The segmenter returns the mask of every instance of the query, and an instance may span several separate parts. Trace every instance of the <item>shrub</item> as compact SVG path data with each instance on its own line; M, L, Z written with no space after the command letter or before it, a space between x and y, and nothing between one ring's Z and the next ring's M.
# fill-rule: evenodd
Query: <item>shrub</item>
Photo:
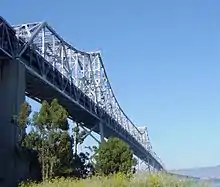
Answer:
M125 175L121 173L117 173L109 176L99 177L101 176L93 177L88 179L82 180L65 179L66 178L55 179L38 184L30 183L24 184L24 183L20 186L23 187L197 187L210 186L207 184L195 182L191 180L186 180L180 181L178 178L171 176L163 174L145 174L141 176L139 175L135 175L132 179L128 179Z
M133 154L131 150L127 144L121 140L117 138L109 138L108 141L101 144L97 151L97 154L95 158L96 162L96 168L98 172L107 175L111 174L115 172L121 172L126 174L131 173L132 167L134 164Z

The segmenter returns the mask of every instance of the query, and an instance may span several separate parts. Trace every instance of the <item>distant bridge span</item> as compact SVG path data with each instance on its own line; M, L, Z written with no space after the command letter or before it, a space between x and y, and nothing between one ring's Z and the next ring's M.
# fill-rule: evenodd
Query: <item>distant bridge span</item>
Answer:
M107 76L101 56L99 52L84 52L75 48L61 38L46 22L42 22L23 24L12 27L2 18L0 18L0 65L1 75L0 88L1 92L0 99L2 105L5 109L0 111L0 118L5 125L1 130L0 136L4 144L12 147L16 140L13 128L7 126L10 116L18 112L20 105L24 100L24 94L40 102L44 100L50 101L56 97L62 105L67 109L74 121L81 122L88 128L101 135L102 140L111 136L116 136L128 143L135 155L156 170L165 170L161 161L153 151L146 130L137 128L122 110L114 94ZM11 136L10 142L7 138L6 134Z

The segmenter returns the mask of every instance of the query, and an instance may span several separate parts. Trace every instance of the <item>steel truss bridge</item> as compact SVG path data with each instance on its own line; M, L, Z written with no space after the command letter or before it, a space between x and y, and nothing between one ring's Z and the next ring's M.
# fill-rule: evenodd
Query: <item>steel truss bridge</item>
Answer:
M84 52L77 49L62 39L52 27L45 22L30 23L13 26L9 25L3 18L0 18L0 59L8 59L25 66L25 87L26 95L40 102L43 100L51 101L53 98L57 98L61 104L65 107L74 121L82 123L87 128L101 135L102 139L112 136L118 137L128 143L135 155L153 169L157 170L165 170L161 161L153 151L149 140L148 133L146 128L137 128L123 111L118 102L114 94L107 76L101 56L100 51L92 52Z

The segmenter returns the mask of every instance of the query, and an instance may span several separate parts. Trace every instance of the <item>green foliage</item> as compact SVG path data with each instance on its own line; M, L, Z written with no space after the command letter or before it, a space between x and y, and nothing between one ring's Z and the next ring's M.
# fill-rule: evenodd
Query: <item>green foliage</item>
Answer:
M77 178L84 178L93 173L94 169L93 165L89 163L89 155L86 151L86 153L78 153L78 149L77 151L78 145L79 145L83 143L86 137L86 133L85 131L80 129L79 127L79 123L76 123L76 126L72 129L73 133L72 140L74 149L73 162L73 169L72 176L76 177Z
M212 186L201 182L200 183L187 180L181 181L178 180L178 178L173 177L162 174L151 174L153 175L144 174L140 179L140 176L136 176L132 179L128 179L127 176L126 176L121 173L118 173L107 177L95 177L89 178L85 180L76 180L69 178L70 179L65 179L63 178L51 180L43 183L38 184L30 183L26 184L22 184L21 187L71 187L69 186L78 187L131 187L205 187Z
M24 140L26 134L25 130L26 128L30 123L30 121L29 116L31 112L31 106L26 102L25 102L21 105L19 114L17 116L13 116L13 120L16 124L18 128L18 143L21 147Z
M31 142L30 138L37 140L37 145L35 146L32 145L32 148L37 150L39 154L39 160L41 164L42 169L42 173L43 179L50 178L61 174L61 172L67 173L71 173L71 156L72 150L71 141L67 131L68 129L68 123L67 119L68 115L67 111L60 105L55 98L50 105L48 102L44 101L42 104L40 111L35 113L33 119L33 127L31 133L32 137L30 137L28 142Z
M71 137L68 132L69 128L67 119L68 115L67 111L55 99L50 103L43 101L40 111L35 113L32 119L30 119L31 108L28 103L24 103L21 107L19 115L14 118L19 130L19 146L38 153L38 159L40 163L44 182L40 184L35 184L30 182L21 184L24 187L30 186L35 187L39 186L46 187L61 186L59 187L74 186L78 187L83 186L100 187L98 186L113 187L142 186L155 187L174 186L178 187L182 186L195 186L195 182L191 181L181 181L173 177L159 174L146 176L139 178L135 175L134 179L127 175L131 173L132 166L136 164L136 160L133 158L133 154L128 145L124 142L117 138L111 138L106 142L102 143L99 148L95 147L87 147L95 154L96 166L97 171L101 174L108 175L104 177L94 177L84 180L75 180L67 177L84 178L94 171L94 167L89 162L89 153L81 153L77 154L77 146L83 142L86 136L85 131L81 131L78 125L73 129L74 134ZM24 131L28 125L31 129L28 134ZM66 177L58 179L55 177L57 177ZM73 148L75 149L73 153Z
M52 128L57 129L68 130L69 128L68 122L67 120L68 116L68 112L60 105L59 104L57 100L58 99L54 99L51 104L49 109L50 113L48 114L50 114L50 118L49 118L51 121Z
M37 112L33 115L33 119L30 119L29 116L31 112L31 107L26 103L22 104L20 112L16 119L18 123L20 140L18 141L22 147L34 150L38 152L38 156L41 166L43 179L50 178L57 175L60 175L72 172L72 144L71 139L68 133L69 128L67 119L68 115L67 111L60 105L55 98L50 104L45 101L43 102L39 112ZM28 125L32 128L28 134L24 133L25 129Z
M73 164L74 165L73 176L77 178L85 178L91 174L93 174L94 170L94 169L93 165L89 163L89 157L88 157L89 155L85 153L79 153L79 155L74 155Z
M29 123L28 124L29 120L28 118L31 112L31 106L26 102L25 102L21 105L20 110L18 117L18 121L19 127L24 128L26 128Z
M133 152L132 152L127 144L121 140L117 138L108 138L110 139L106 142L102 143L97 151L97 155L95 156L96 164L96 168L99 173L104 173L102 174L106 175L117 172L122 172L127 174L131 172L132 167L134 163L133 156Z
M82 144L83 143L85 138L86 138L86 132L81 130L80 130L78 122L75 127L73 129L73 135L72 139L74 140L74 152L75 156L77 155L77 151L78 145Z
M68 115L67 111L58 103L57 99L54 99L50 105L47 101L43 101L40 111L34 114L34 118L33 119L34 125L38 127L42 132L45 131L55 130L59 129L64 130L68 130L68 123L67 119Z
M38 154L38 159L41 166L41 171L43 179L44 180L58 176L64 176L66 177L73 176L81 178L87 176L90 170L93 169L88 162L89 158L87 154L79 153L81 154L77 155L77 146L83 142L85 138L85 131L81 131L78 125L73 129L74 133L71 137L68 132L69 126L67 119L68 115L67 111L60 105L56 99L55 99L50 103L44 100L39 111L40 112L35 112L32 119L28 118L31 112L31 108L28 103L24 103L21 107L20 113L17 118L14 118L17 122L19 129L21 133L19 133L21 138L19 142L21 147L36 151ZM24 133L27 126L29 126L30 130L28 134ZM73 154L73 148L75 148L75 154Z

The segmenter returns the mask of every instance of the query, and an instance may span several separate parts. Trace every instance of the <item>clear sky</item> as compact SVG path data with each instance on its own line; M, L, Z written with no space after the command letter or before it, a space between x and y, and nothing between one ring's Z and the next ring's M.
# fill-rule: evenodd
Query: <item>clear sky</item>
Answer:
M104 1L100 0L52 0L48 1L42 0L33 1L27 0L1 0L0 9L1 15L11 24L16 24L28 22L45 20L65 39L78 48L87 51L101 50L107 72L116 96L125 112L137 125L148 125L153 148L162 159L168 169L196 167L220 164L220 87L220 10L220 1L216 0L119 0Z

